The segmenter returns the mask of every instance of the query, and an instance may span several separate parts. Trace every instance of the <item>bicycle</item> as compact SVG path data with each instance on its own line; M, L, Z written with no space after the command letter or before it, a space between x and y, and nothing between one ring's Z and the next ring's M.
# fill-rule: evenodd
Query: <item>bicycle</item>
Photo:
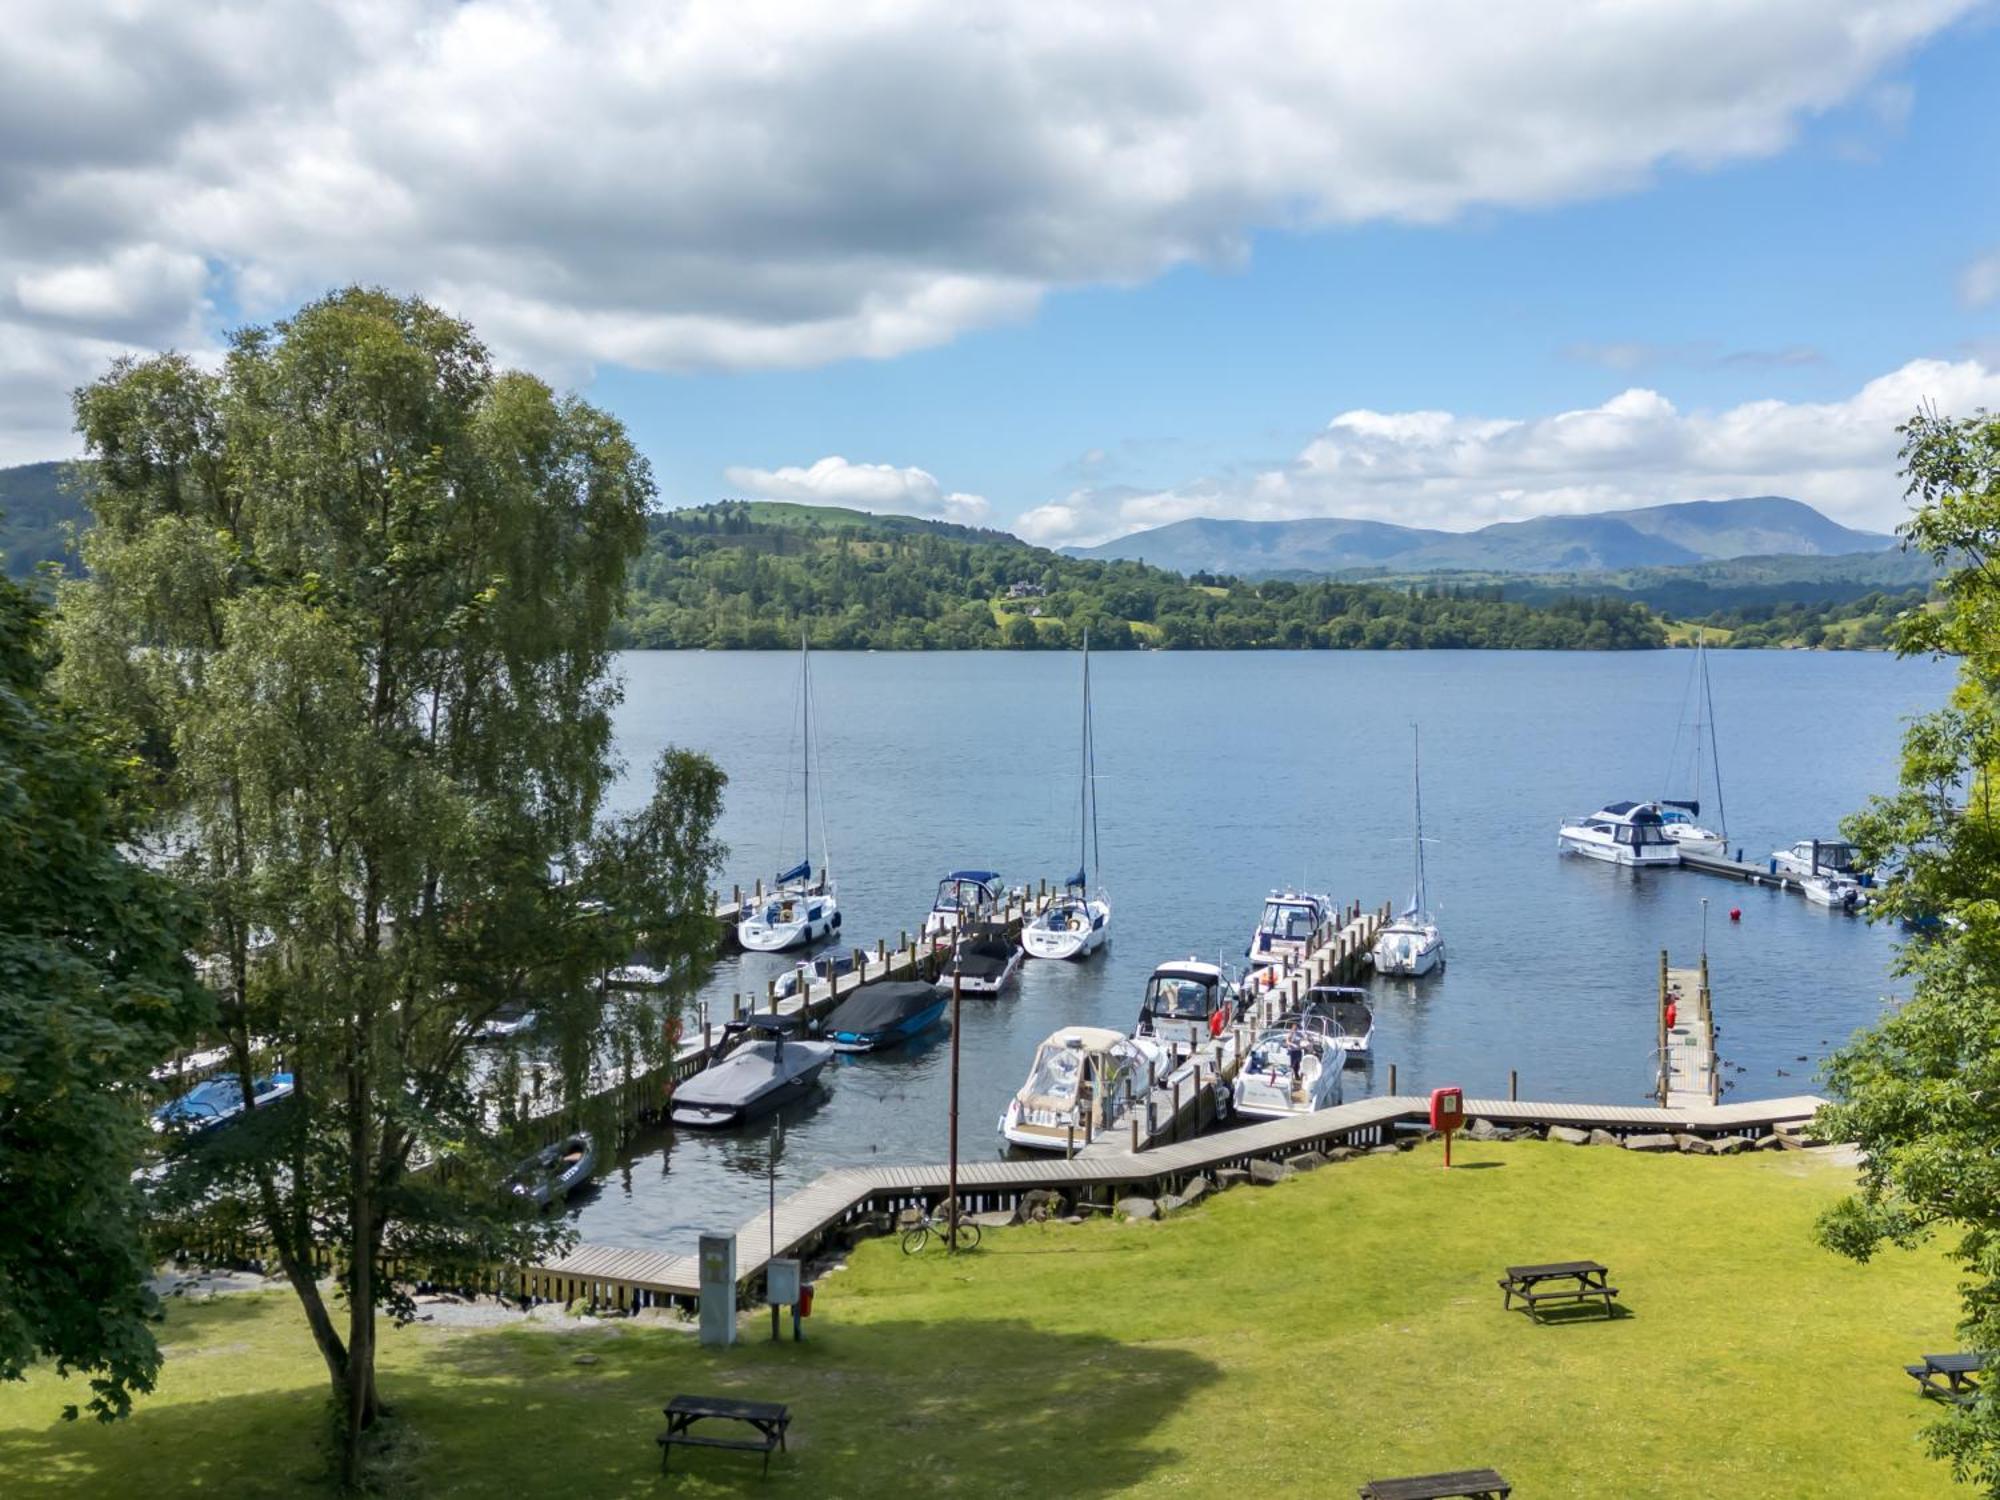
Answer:
M904 1232L901 1241L902 1250L906 1255L921 1252L933 1236L948 1246L953 1244L949 1208L935 1216L928 1212L914 1225ZM979 1226L961 1212L956 1225L956 1249L968 1251L978 1248L981 1237Z

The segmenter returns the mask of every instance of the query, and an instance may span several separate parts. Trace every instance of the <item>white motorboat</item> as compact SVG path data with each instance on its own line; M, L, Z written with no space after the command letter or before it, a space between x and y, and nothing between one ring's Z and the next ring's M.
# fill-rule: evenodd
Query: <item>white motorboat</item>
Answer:
M1800 841L1786 849L1772 851L1770 868L1775 873L1806 877L1830 873L1858 878L1858 848L1846 841L1809 839Z
M1612 863L1636 867L1672 866L1680 864L1680 849L1665 833L1658 807L1652 803L1619 802L1606 805L1595 813L1566 822L1559 831L1559 850Z
M1367 991L1356 987L1322 985L1311 988L1299 1012L1307 1025L1324 1032L1330 1042L1350 1059L1365 1059L1371 1051L1374 1017Z
M1802 892L1809 902L1827 907L1852 911L1866 904L1867 894L1857 879L1850 875L1833 871L1822 871L1818 873L1798 877Z
M1137 1037L1158 1042L1172 1060L1184 1059L1222 1033L1236 1017L1239 998L1237 985L1220 966L1191 957L1162 964L1149 976L1135 1031Z
M1088 633L1083 643L1083 716L1078 812L1080 849L1078 870L1047 909L1023 926L1022 942L1028 956L1050 960L1080 959L1093 953L1109 939L1111 908L1101 886L1093 893L1085 874L1097 864L1092 857L1097 847L1097 811L1094 784L1094 742L1090 688Z
M1004 900L1000 874L989 870L966 869L949 872L940 882L930 911L927 915L922 930L924 937L936 946L950 947L960 926L989 920L999 912Z
M1135 1107L1142 1109L1157 1078L1165 1071L1165 1059L1157 1044L1103 1028L1071 1027L1056 1031L1039 1046L1027 1077L1000 1120L1000 1132L1010 1144L1037 1150L1064 1151L1080 1149L1101 1136L1124 1129Z
M502 1042L525 1034L533 1029L538 1019L538 1013L521 1004L515 1003L502 1006L472 1031L471 1039L476 1042Z
M855 972L855 957L852 951L825 953L808 960L800 960L790 971L773 980L772 999L780 1001L790 999L800 995L802 988L833 982Z
M836 1049L832 1042L804 1039L796 1034L798 1017L761 1016L725 1026L722 1045L726 1049L718 1060L674 1088L670 1103L670 1118L675 1125L702 1127L726 1126L748 1120L808 1093Z
M1299 961L1311 950L1314 940L1330 919L1334 908L1330 898L1322 894L1290 890L1273 891L1266 900L1246 952L1252 968L1268 966L1284 967Z
M1428 903L1421 804L1420 749L1417 739L1417 727L1413 725L1414 857L1414 885L1411 903L1403 913L1379 932L1370 954L1375 971L1385 975L1421 977L1445 962L1445 949L1439 926L1431 914Z
M1292 1016L1258 1034L1232 1087L1235 1114L1250 1119L1288 1118L1338 1106L1343 1098L1342 1073L1346 1055L1325 1029L1306 1025L1302 1017Z
M823 786L820 806L821 868L815 876L810 855L816 717L811 678L809 649L802 633L799 701L802 730L801 843L807 846L806 857L793 866L777 873L772 890L745 904L737 926L738 942L748 951L779 952L825 940L840 932L841 916L830 868Z
M1014 978L1023 961L1023 951L1005 926L995 923L964 928L937 980L935 987L948 994L956 987L962 995L992 996L1000 993Z
M1672 784L1678 773L1682 735L1692 713L1691 766L1688 783L1692 795L1686 798L1661 798L1654 804L1661 817L1663 833L1681 850L1726 858L1728 842L1706 645L1698 638L1694 648L1694 663L1680 721L1669 757L1668 783ZM1717 825L1713 830L1701 824L1704 764L1713 765L1713 803Z

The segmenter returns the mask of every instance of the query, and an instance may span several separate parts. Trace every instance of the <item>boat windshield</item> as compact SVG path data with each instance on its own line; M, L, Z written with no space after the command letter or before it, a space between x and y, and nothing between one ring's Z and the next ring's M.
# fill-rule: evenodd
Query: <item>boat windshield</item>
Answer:
M1054 1100L1070 1100L1075 1097L1085 1070L1085 1053L1080 1049L1053 1043L1044 1045L1038 1054L1025 1091L1029 1097Z
M991 899L991 893L983 886L975 882L947 880L940 883L934 905L934 911L951 912L966 909L977 909Z
M1658 821L1634 821L1629 823L1615 825L1615 842L1636 847L1663 845L1670 842Z
M1205 1019L1217 1008L1220 987L1215 980L1185 975L1155 975L1148 982L1144 1008L1156 1018Z
M1293 902L1272 901L1266 904L1258 930L1275 936L1284 941L1304 941L1309 939L1318 926L1317 914L1310 905Z

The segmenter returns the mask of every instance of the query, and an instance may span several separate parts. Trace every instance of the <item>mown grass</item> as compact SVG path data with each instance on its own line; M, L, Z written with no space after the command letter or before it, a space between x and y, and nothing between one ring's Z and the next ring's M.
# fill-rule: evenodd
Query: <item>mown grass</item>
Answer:
M746 1345L710 1353L679 1329L616 1320L576 1334L419 1327L385 1335L383 1388L397 1415L386 1486L420 1496L858 1495L1346 1495L1369 1476L1495 1464L1523 1496L1945 1496L1954 1490L1915 1436L1931 1414L1899 1367L1920 1352L1953 1346L1953 1273L1937 1252L1897 1253L1861 1268L1813 1247L1812 1217L1845 1187L1849 1171L1801 1152L1729 1159L1664 1158L1526 1142L1457 1148L1464 1170L1442 1173L1435 1149L1357 1160L1266 1189L1240 1188L1167 1222L1032 1226L991 1234L976 1255L903 1257L891 1240L870 1242L822 1286L806 1344L768 1344L761 1319L745 1319ZM320 1483L321 1373L289 1299L259 1294L174 1310L161 1389L120 1427L61 1424L62 1383L45 1374L0 1391L0 1494L290 1496ZM795 1408L792 1445L762 1481L754 1457L706 1452L677 1456L672 1480L658 1476L658 1407L680 1390L783 1399ZM1502 1311L1494 1277L1506 1263L1590 1256L1611 1265L1630 1315L1537 1326Z

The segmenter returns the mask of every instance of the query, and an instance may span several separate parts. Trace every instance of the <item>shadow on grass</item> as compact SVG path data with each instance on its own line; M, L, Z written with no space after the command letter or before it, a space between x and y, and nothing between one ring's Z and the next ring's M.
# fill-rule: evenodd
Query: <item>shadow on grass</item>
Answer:
M1454 1163L1451 1170L1455 1172L1460 1171L1470 1171L1502 1168L1507 1164L1503 1162L1486 1160Z
M761 1324L745 1324L745 1342L730 1350L703 1349L687 1331L616 1321L585 1333L507 1332L430 1336L384 1366L380 1389L396 1414L384 1436L376 1486L384 1495L766 1495L931 1494L941 1485L966 1492L1104 1496L1141 1486L1182 1464L1185 1456L1148 1438L1193 1395L1221 1378L1216 1366L1185 1350L1040 1329L1018 1319L841 1324L816 1318L805 1343L765 1341ZM0 1431L0 1487L11 1495L266 1496L333 1493L323 1471L324 1390L315 1389L140 1404L130 1422L112 1430L85 1423ZM788 1452L774 1456L767 1482L756 1457L727 1452L676 1453L670 1478L659 1476L661 1407L681 1393L782 1401L793 1410Z
M1612 1302L1608 1317L1604 1307L1597 1303L1580 1302L1540 1308L1528 1315L1528 1320L1536 1326L1567 1326L1585 1324L1602 1324L1624 1322L1637 1315L1622 1302Z

